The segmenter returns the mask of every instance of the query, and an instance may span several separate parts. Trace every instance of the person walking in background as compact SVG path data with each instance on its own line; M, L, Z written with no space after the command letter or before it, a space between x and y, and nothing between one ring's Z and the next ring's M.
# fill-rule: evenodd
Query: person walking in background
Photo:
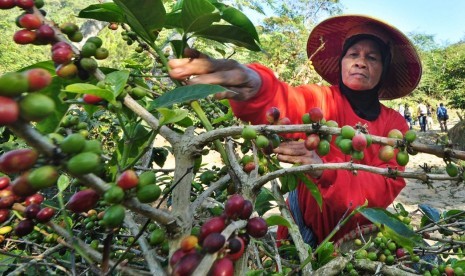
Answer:
M437 110L437 117L440 125L441 131L446 132L447 132L447 121L449 117L447 113L447 111L446 107L444 107L443 103L440 103L440 105Z
M434 128L432 127L433 123L432 113L433 111L432 106L428 103L427 106L427 110L426 125L428 130L432 130Z
M409 127L409 129L412 129L412 112L408 104L406 102L404 112L404 118L405 118L407 123Z
M417 107L417 114L420 127L420 131L426 132L426 121L427 109L426 105L420 102Z

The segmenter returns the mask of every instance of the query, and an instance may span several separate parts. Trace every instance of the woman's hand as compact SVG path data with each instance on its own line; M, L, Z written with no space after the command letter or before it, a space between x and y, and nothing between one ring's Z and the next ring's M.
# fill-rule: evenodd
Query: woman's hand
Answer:
M186 49L187 56L194 58L171 59L168 63L170 69L169 74L171 78L184 81L187 85L194 84L212 84L221 85L229 90L219 93L214 96L218 99L222 99L226 98L240 101L244 101L250 99L257 93L261 86L261 78L255 71L241 64L234 60L226 59L213 59L193 49Z
M304 141L291 141L289 142L285 142L281 143L279 147L274 149L274 153L276 153L278 161L294 164L300 164L304 165L309 164L319 164L323 163L322 159L317 155L315 151L310 151L306 149L304 145ZM316 171L309 173L312 177L317 178L321 177L322 171Z

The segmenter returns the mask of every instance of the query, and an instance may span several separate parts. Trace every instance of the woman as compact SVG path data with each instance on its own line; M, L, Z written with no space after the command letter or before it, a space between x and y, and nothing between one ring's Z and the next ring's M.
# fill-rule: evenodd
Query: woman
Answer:
M313 107L320 107L323 111L325 119L337 121L340 126L347 125L366 124L369 132L374 135L386 136L391 129L398 129L404 132L408 129L405 119L396 111L381 104L379 99L394 99L410 94L420 81L421 69L419 58L412 44L400 31L378 20L363 16L337 16L324 21L314 28L309 37L307 45L307 55L311 57L314 68L332 86L323 86L312 84L293 87L278 80L271 70L259 64L243 65L231 60L216 60L202 55L195 59L178 59L170 61L170 77L181 80L188 79L187 84L209 83L223 85L229 90L216 95L219 98L229 98L235 115L245 121L255 124L267 124L265 113L270 107L278 107L283 117L288 117L293 125L302 123L301 116ZM305 185L301 183L295 191L289 195L288 202L306 242L313 246L321 242L334 228L347 211L361 205L367 200L370 207L388 207L406 184L402 178L391 179L380 175L359 171L356 175L347 170L326 170L312 172L307 175L319 186L323 201L322 211ZM351 157L344 154L332 142L329 154L323 157L318 156L314 151L308 151L298 138L305 138L303 134L293 134L285 136L296 140L282 144L275 150L278 160L289 163L312 164L343 162L351 161ZM361 163L382 168L404 168L397 165L394 160L383 162L377 157L381 146L375 144L366 149ZM338 239L358 226L370 223L360 215L356 215L338 231L334 239ZM278 238L283 239L287 238L287 229L280 227L278 231Z

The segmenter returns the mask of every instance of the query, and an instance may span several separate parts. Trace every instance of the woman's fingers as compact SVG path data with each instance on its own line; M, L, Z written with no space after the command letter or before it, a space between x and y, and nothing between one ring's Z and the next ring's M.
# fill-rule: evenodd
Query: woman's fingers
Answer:
M197 51L189 53L189 56L195 55L198 58L191 58L173 59L168 62L170 68L169 73L171 78L184 81L186 85L199 84L213 84L220 85L229 89L214 96L219 99L227 98L242 101L252 98L259 90L261 86L261 79L257 72L234 60L228 59L213 59Z
M309 151L305 148L304 143L303 141L288 141L290 142L285 142L281 143L279 147L273 150L277 154L291 155L295 156L304 155L308 153Z
M321 159L314 151L310 151L305 148L303 141L291 141L289 142L285 142L280 144L280 146L273 151L277 154L277 159L282 162L290 163L295 164L315 164L322 163Z

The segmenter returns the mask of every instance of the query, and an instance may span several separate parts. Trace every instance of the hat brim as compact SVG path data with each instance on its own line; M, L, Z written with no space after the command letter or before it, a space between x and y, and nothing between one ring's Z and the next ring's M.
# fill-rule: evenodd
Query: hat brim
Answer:
M339 80L339 62L342 51L343 45L348 33L355 27L365 24L370 24L377 27L386 34L389 39L392 55L391 65L379 93L380 100L387 100L399 98L407 95L413 91L417 86L421 78L422 70L421 62L415 47L403 33L394 27L388 24L373 18L361 15L344 15L329 18L318 24L311 32L307 44L307 54L311 61L316 72L324 79L331 84L338 84Z

